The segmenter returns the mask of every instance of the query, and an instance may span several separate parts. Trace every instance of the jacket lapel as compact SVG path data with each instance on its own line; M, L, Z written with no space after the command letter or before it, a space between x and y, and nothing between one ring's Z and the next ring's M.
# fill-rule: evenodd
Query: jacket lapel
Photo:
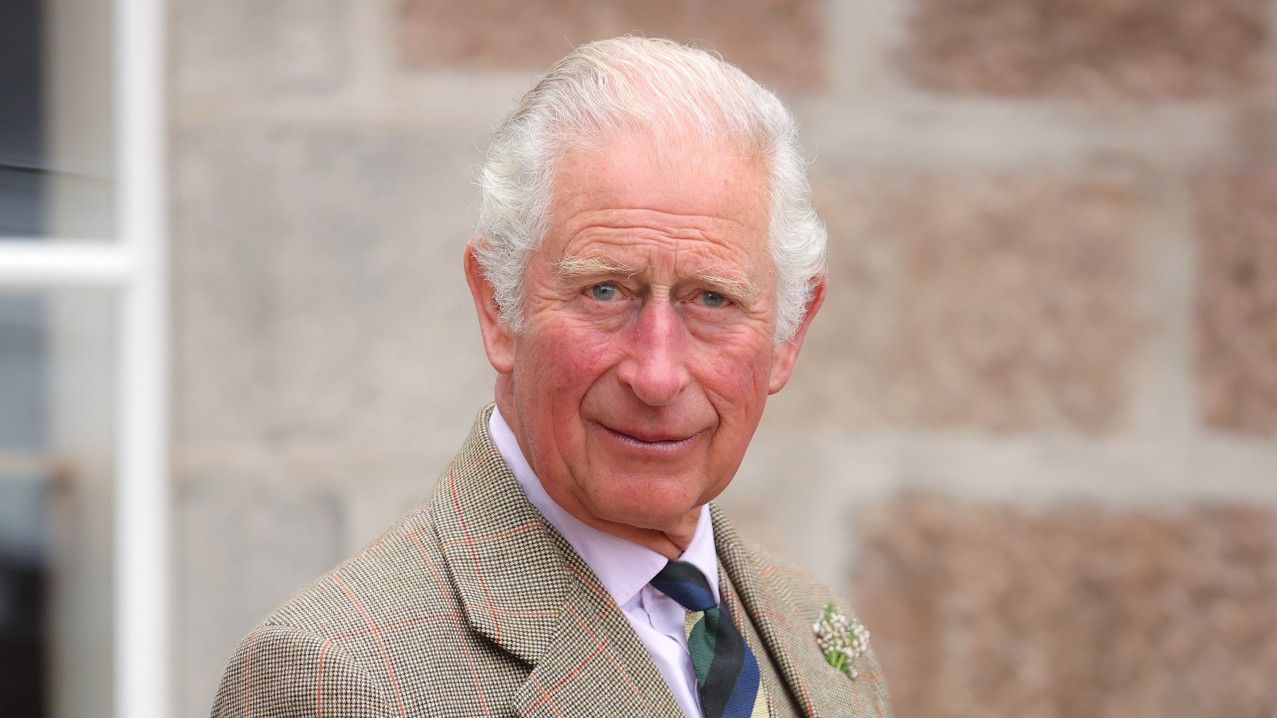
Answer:
M515 697L515 705L520 716L603 716L632 715L677 716L680 710L647 652L620 609L593 573L560 537L567 559L566 563L575 580L565 599L555 636Z
M480 413L470 435L435 491L430 514L468 623L496 645L530 665L529 675L513 696L514 706L520 716L581 715L678 715L678 709L660 675L624 615L586 564L528 501L497 450L487 429L491 407Z
M823 716L860 715L859 709L852 706L877 704L877 695L863 696L858 692L876 690L876 664L872 675L865 675L856 683L828 664L816 643L812 625L819 617L811 607L796 599L771 562L765 561L746 545L718 509L711 505L716 546L723 571L728 574L745 609L754 623L776 668L806 716ZM874 712L888 714L890 710L882 706Z

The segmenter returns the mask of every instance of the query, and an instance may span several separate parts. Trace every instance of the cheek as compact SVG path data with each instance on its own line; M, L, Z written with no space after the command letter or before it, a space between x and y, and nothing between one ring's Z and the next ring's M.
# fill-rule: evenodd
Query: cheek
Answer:
M771 358L770 344L765 351L755 344L737 345L735 351L726 350L721 346L710 347L705 353L704 370L701 374L701 382L713 402L717 405L720 416L727 420L754 415L761 412L762 405L765 400L769 383Z
M552 394L557 398L579 397L616 361L614 343L606 336L566 322L532 328L520 342L520 354L529 359L522 363L523 372L516 368L516 378L530 394L546 397Z

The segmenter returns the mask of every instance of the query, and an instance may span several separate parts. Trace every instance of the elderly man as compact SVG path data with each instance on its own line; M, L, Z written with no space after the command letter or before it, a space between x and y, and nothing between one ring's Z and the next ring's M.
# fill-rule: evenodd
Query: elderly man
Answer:
M463 259L488 359L497 372L494 407L486 408L429 500L365 549L280 607L251 632L229 664L212 712L217 716L889 716L882 675L847 605L804 575L745 543L710 503L734 477L769 396L787 384L808 327L824 299L824 230L812 209L794 119L778 99L735 68L706 53L663 40L622 38L583 45L550 69L498 129L480 179L483 195L479 228Z

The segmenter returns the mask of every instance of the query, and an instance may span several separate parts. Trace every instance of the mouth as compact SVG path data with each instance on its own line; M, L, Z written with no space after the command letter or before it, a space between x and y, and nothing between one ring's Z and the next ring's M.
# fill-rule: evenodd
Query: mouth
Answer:
M675 451L690 445L705 432L699 431L688 434L682 434L658 432L650 432L639 430L623 430L613 428L598 422L594 423L611 438L624 445L641 449L663 451Z

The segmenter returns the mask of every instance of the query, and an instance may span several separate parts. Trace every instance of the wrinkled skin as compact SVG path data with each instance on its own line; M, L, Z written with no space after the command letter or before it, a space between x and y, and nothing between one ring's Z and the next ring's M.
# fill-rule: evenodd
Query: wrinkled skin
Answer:
M525 276L523 331L515 336L501 320L490 287L468 247L465 265L489 359L498 374L495 400L548 494L565 510L590 525L677 558L692 537L700 507L718 495L734 476L760 419L767 397L787 384L808 326L823 300L825 284L820 276L794 339L777 345L772 339L776 316L775 271L768 246L768 199L764 164L729 147L700 140L666 141L655 151L648 140L627 136L600 150L573 150L556 167L549 232L530 259Z

